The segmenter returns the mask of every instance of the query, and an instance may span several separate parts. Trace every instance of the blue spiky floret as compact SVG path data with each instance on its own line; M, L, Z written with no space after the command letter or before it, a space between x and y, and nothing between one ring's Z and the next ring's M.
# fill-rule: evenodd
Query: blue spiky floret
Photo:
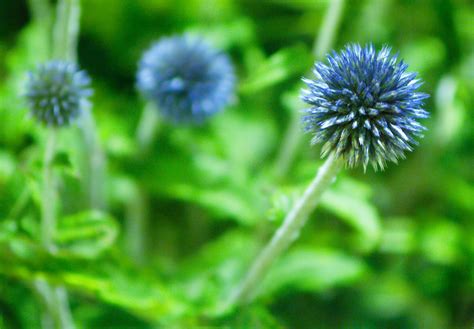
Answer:
M90 79L86 72L80 70L76 64L63 61L53 60L40 65L33 71L29 73L29 78L27 83L25 96L31 111L32 116L42 123L48 126L66 126L72 121L80 115L81 111L88 103L88 98L92 93L90 86Z
M397 162L398 158L404 158L404 151L411 151L413 146L417 144L415 138L420 137L425 129L417 120L428 117L428 112L423 109L424 101L429 95L417 91L421 84L420 79L416 79L416 73L406 73L407 65L402 61L398 61L398 55L391 55L391 48L385 46L378 54L372 45L361 46L356 44L346 45L343 50L327 56L327 64L319 62L314 65L315 80L303 79L309 88L302 91L302 100L312 106L304 111L303 121L306 130L313 134L312 143L324 143L321 152L323 157L333 153L350 167L361 164L366 168L369 163L377 170L385 167L387 161Z
M201 39L183 35L163 38L152 45L150 49L145 52L140 62L137 77L137 87L144 97L153 102L164 116L169 120L176 123L200 123L210 116L223 109L233 97L235 80L234 70L228 56L214 49Z

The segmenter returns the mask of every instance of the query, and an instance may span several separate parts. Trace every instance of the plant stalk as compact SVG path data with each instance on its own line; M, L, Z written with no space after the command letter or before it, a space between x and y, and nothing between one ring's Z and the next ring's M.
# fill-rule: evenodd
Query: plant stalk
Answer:
M95 121L94 117L89 108L85 108L81 117L81 121L80 128L86 148L84 154L87 163L84 168L85 186L87 202L88 206L93 209L101 209L105 208L105 201L103 197L104 191L105 157L99 145L99 140ZM60 0L57 5L57 17L54 32L54 49L53 54L56 59L61 59L72 62L77 62L77 48L80 25L80 4L79 0Z
M56 185L53 164L56 151L56 146L57 132L55 128L49 128L45 148L42 179L41 210L41 240L43 245L49 252L54 253L56 250L54 240L57 224L57 200ZM68 303L66 290L62 287L55 287L40 279L35 283L35 287L39 295L44 299L46 307L48 311L43 318L43 327L50 328L53 322L54 328L61 329L75 329Z
M127 206L126 229L125 233L126 241L126 247L129 255L134 259L136 263L142 265L146 258L147 242L146 238L149 227L148 212L148 207L146 191L142 190L137 186L132 197L128 201ZM142 111L136 132L136 138L138 146L140 160L143 160L150 148L159 125L159 116L154 105L148 102Z
M59 59L76 62L77 58L77 46L79 30L80 7L79 0L59 0L57 7L56 20L53 33L53 56L55 59Z
M156 109L154 105L148 102L144 108L141 115L139 123L137 129L137 134L136 138L141 152L147 151L151 145L157 129L159 121L159 117Z
M87 197L87 202L90 208L100 210L106 208L104 196L105 192L105 157L100 146L96 125L93 115L90 108L84 108L81 117L80 128L85 147L84 157L86 157L85 164L86 168L84 168L85 173L84 177L85 183L85 193Z
M324 56L332 47L335 40L342 16L344 7L345 0L329 0L329 5L321 26L314 41L313 52L316 60L321 60ZM282 146L277 156L275 164L275 175L277 178L281 178L285 176L293 162L301 143L301 133L299 128L300 124L300 115L294 111L290 113L290 121L284 136Z
M322 24L319 30L317 38L315 40L313 47L313 53L317 60L321 60L325 55L332 47L339 27L343 12L345 0L331 0Z
M233 297L232 302L239 305L251 302L255 295L257 288L269 271L272 265L299 235L302 228L306 222L310 213L315 209L323 193L334 180L342 165L341 160L336 159L335 155L330 155L325 162L322 167L318 170L317 174L303 194L297 201L284 220L283 224L276 232L272 238L251 266L237 292Z
M54 245L53 241L56 227L57 196L52 165L55 153L56 139L56 130L52 128L49 129L45 148L42 179L43 177L41 218L42 216L41 227L41 237L42 243L49 252L54 252Z
M54 238L57 222L57 197L53 165L56 143L56 129L49 128L45 149L43 173L42 205L41 212L42 217L41 224L41 238L43 246L51 253L55 252ZM66 60L75 62L76 56L77 39L79 28L79 21L80 9L78 0L59 0L57 6L56 18L53 33L52 58ZM39 278L35 283L35 288L44 301L47 312L43 318L43 326L46 328L54 327L56 329L74 329L75 327L71 313L66 289L61 286L54 286ZM49 17L49 13L45 13L48 8L45 2L31 0L30 4L35 12L37 19Z

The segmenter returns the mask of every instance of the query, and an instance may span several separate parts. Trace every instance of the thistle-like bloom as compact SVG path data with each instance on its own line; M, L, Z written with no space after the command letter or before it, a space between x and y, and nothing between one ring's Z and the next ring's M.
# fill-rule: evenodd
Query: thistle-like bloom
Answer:
M363 47L353 44L338 53L334 52L327 56L327 64L316 63L313 71L317 79L303 79L309 88L302 91L302 99L312 106L305 111L303 119L306 130L313 134L312 143L323 143L322 156L333 153L351 167L361 164L366 168L369 163L377 170L385 167L387 161L397 162L398 158L404 158L404 151L411 151L413 146L417 144L415 137L421 137L424 128L417 120L429 117L424 108L423 100L430 96L417 90L421 84L415 73L406 73L407 65L402 61L398 62L397 55L391 55L390 47L384 47L378 54L371 44Z
M228 56L215 50L202 40L184 35L164 38L152 45L150 49L145 52L139 64L139 69L137 75L137 86L140 92L149 100L153 102L167 119L176 123L200 123L210 116L223 109L229 102L233 96L235 80L234 70Z
M90 86L90 79L86 72L80 70L75 64L67 62L53 60L38 66L35 71L29 73L29 79L27 83L25 95L32 114L38 121L48 126L65 126L79 116L82 110L88 103L88 98L92 93Z

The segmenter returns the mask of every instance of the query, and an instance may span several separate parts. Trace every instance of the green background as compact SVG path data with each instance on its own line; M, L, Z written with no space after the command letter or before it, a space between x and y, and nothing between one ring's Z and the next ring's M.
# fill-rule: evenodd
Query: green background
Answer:
M78 328L468 328L474 327L474 4L468 0L347 0L333 47L336 51L349 42L372 43L379 49L388 43L425 82L421 89L431 95L426 107L432 116L423 122L428 129L419 146L398 165L390 164L383 173L360 169L344 170L322 200L296 243L280 258L259 288L257 302L238 311L225 305L260 247L266 242L321 164L318 146L310 147L309 136L296 129L295 160L278 180L272 173L285 137L304 105L299 102L300 77L307 76L314 59L312 48L330 1L326 0L221 1L199 0L83 0L78 62L93 77L93 110L107 163L104 196L107 206L101 213L90 211L84 196L81 166L87 157L77 127L62 130L54 164L59 180L61 222L57 233L58 254L50 255L40 247L38 233L42 157L45 130L30 118L22 96L26 72L48 57L48 30L42 19L32 19L26 1L0 0L0 329L39 328L42 307L31 286L38 277L68 287L73 315ZM200 34L232 57L239 81L234 103L203 126L175 126L161 122L149 153L140 153L134 136L144 103L135 90L135 71L142 52L160 37L185 32Z

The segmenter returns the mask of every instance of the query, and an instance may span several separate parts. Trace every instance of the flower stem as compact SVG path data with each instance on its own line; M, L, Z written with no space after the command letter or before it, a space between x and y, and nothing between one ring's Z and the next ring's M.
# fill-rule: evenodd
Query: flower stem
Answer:
M89 207L95 209L103 209L105 206L105 201L103 197L104 185L104 168L105 164L104 155L99 145L99 140L94 117L89 108L85 108L81 117L81 124L80 126L86 148L84 154L89 162L84 169L85 185L86 194ZM75 62L77 61L77 47L80 24L80 5L79 0L60 0L57 5L57 16L54 31L54 45L53 54L55 58Z
M56 133L56 129L52 128L48 130L48 133L44 155L43 174L42 204L41 213L42 220L41 223L41 239L43 244L48 251L53 252L54 246L53 241L56 225L56 198L57 198L53 172L52 163L55 155Z
M153 104L147 103L142 112L138 126L137 131L137 136L136 136L139 147L142 152L147 151L153 141L153 138L155 135L159 121L159 117L156 109Z
M41 200L41 241L45 248L51 253L55 253L54 237L57 224L57 196L53 165L56 147L56 138L57 132L55 128L50 128L48 132L45 148L43 168L43 176ZM48 311L44 318L44 327L49 327L52 322L55 328L68 329L73 329L74 325L68 303L66 290L62 287L58 287L52 286L43 280L37 280L35 287L40 296L45 300L45 304Z
M146 191L142 190L137 186L134 191L133 196L128 199L127 206L126 229L125 233L126 247L128 253L137 264L143 264L146 257L146 247L147 243L146 238L149 227L148 212L148 205ZM155 107L152 103L147 103L142 112L138 125L136 133L136 138L138 146L140 160L143 160L152 143L159 124L159 117Z
M297 201L286 217L282 225L273 236L271 240L256 259L250 269L239 288L237 292L233 297L232 302L236 304L245 304L251 302L255 295L256 289L270 269L275 260L279 257L282 252L286 250L293 241L298 238L301 229L307 221L309 215L316 207L323 193L333 181L342 166L341 161L330 155L322 166L313 180L303 194Z
M317 37L315 40L313 48L313 53L318 60L322 59L332 46L341 20L344 7L344 0L331 0L327 11Z
M330 49L334 42L342 16L344 7L344 0L330 0L325 16L314 43L313 52L316 60L321 60ZM278 154L275 164L275 176L278 178L284 177L292 164L300 145L301 139L301 134L298 128L300 124L299 114L295 111L290 112L290 122L284 136L282 146Z
M44 157L43 178L42 203L41 213L42 217L41 224L41 239L44 246L51 253L55 253L54 237L56 229L57 213L57 199L56 188L54 179L53 162L55 153L56 135L57 131L53 128L49 128ZM79 18L80 10L78 0L59 0L57 6L57 14L53 32L52 58L73 61L76 61L76 54L77 39L79 28ZM40 279L35 282L35 288L40 296L46 301L47 314L44 315L43 326L47 328L54 326L55 329L74 329L75 327L71 314L66 288L52 285ZM38 10L46 10L45 3L32 0L30 4L39 16ZM42 17L48 17L43 11Z
M59 0L57 6L56 21L53 33L53 58L67 60L72 62L76 62L77 54L77 45L79 29L80 7L79 0Z
M105 158L99 143L99 138L97 133L96 124L90 108L84 108L81 118L81 122L80 127L83 140L85 144L85 149L84 156L87 158L84 170L85 189L89 207L93 209L100 210L105 208L105 202L104 198L105 188Z
M133 192L127 200L127 205L125 235L126 250L135 263L142 266L146 260L147 241L146 239L148 230L150 227L148 221L148 206L147 197L144 191L141 190L139 186L134 186Z

